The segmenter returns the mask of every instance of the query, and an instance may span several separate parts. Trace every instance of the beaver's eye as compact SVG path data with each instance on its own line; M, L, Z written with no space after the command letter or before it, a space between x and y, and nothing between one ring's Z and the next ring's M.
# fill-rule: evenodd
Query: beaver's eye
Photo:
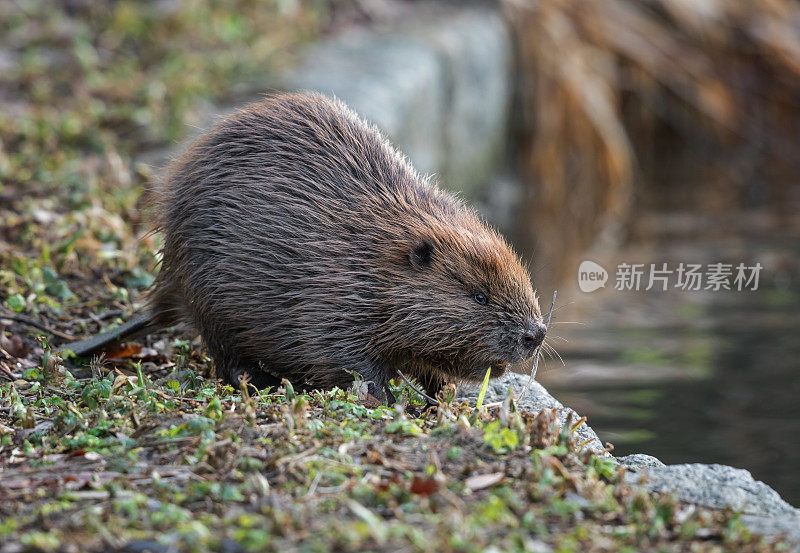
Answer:
M482 305L486 305L488 301L488 300L485 294L479 292L474 295L474 299L478 304Z

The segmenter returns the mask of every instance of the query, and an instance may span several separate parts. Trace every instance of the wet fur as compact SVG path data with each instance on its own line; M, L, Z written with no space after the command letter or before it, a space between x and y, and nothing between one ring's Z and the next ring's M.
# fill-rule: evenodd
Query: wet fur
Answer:
M342 103L315 93L281 95L247 107L221 122L172 164L158 194L158 228L164 235L163 262L148 303L154 325L188 322L201 334L221 378L234 383L246 371L256 386L277 385L282 376L301 386L327 388L352 384L354 370L370 383L370 391L379 397L397 368L416 378L433 395L447 379L480 379L494 361L516 362L533 354L519 343L518 331L531 317L542 318L528 274L503 238L460 201L420 176L375 128L362 121ZM488 297L487 305L479 305L473 297L480 291Z

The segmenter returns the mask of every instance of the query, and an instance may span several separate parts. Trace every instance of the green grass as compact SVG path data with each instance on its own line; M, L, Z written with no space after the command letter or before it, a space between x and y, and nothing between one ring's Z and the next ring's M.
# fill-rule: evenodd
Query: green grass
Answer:
M569 427L561 428L549 409L536 416L511 409L498 417L460 403L442 404L434 411L417 416L387 406L369 407L345 390L300 394L281 388L252 396L198 377L152 379L144 372L131 376L98 368L98 377L78 380L58 365L48 373L30 374L28 379L0 385L0 403L10 407L0 415L3 433L0 443L0 482L6 497L0 508L0 540L50 552L64 546L101 550L126 541L153 540L181 551L215 551L235 543L246 551L479 551L492 547L502 551L527 551L537 543L557 551L656 551L772 551L777 549L752 537L738 523L735 513L690 509L667 496L649 495L624 485L621 471L610 458L577 452Z
M218 101L246 82L262 82L254 91L262 92L272 74L291 59L291 51L319 33L329 16L324 2L184 0L176 3L99 0L79 3L47 0L19 0L0 7L0 32L3 56L11 61L0 73L0 235L0 305L14 312L57 317L70 308L94 300L99 304L129 305L152 280L158 241L147 234L148 226L143 214L145 188L151 184L156 169L136 159L145 152L167 153L197 123L210 102Z

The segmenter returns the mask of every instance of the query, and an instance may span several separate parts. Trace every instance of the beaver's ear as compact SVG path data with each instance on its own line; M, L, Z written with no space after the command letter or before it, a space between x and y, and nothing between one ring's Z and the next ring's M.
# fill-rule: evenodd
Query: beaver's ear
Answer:
M409 255L409 259L412 266L416 268L424 268L430 266L433 256L433 251L434 249L432 243L426 239L421 239L414 243L414 244Z

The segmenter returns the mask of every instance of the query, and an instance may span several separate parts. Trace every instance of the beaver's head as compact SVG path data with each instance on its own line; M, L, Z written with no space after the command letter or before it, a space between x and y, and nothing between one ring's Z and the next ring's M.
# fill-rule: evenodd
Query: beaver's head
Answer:
M503 374L509 365L531 358L544 339L546 329L528 272L503 238L469 213L464 225L430 224L423 230L415 230L403 245L396 261L401 268L396 281L391 283L389 319L386 326L397 344L406 349L403 353L427 365L438 368L451 377L472 380L482 379L490 366L494 377Z

